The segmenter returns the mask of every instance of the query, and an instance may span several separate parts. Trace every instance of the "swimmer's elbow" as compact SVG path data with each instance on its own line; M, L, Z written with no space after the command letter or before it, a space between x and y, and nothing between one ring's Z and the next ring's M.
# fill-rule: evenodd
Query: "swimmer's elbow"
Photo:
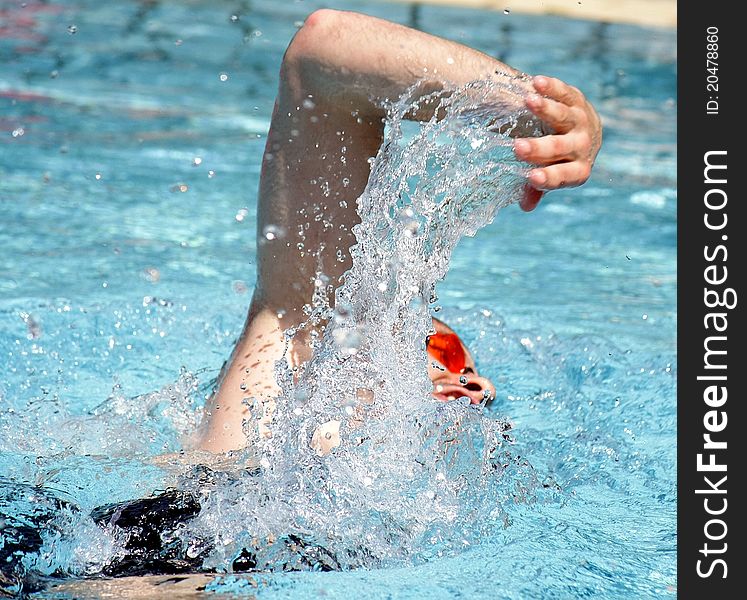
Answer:
M371 102L382 82L388 79L387 73L381 73L376 64L382 60L383 46L380 42L372 43L388 26L384 21L353 12L328 9L320 9L312 13L297 32L286 51L280 72L280 96L285 96L296 102L302 98L313 97L315 103L326 102L337 107L354 105L361 115L382 116L382 110Z
M334 9L318 9L309 15L302 26L295 35L287 49L284 58L284 64L293 65L305 60L318 60L323 58L330 43L337 35L340 30L345 13Z
M304 23L304 28L309 29L317 29L321 27L326 27L335 23L340 17L344 16L345 12L333 9L323 8L321 9L317 9L308 16Z

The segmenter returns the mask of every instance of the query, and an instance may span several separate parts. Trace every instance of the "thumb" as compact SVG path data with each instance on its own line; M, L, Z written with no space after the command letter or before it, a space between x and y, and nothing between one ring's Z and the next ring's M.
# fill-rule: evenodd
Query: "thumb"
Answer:
M544 192L535 188L528 184L526 184L524 188L524 194L519 203L521 209L527 212L534 210L539 203L544 193Z

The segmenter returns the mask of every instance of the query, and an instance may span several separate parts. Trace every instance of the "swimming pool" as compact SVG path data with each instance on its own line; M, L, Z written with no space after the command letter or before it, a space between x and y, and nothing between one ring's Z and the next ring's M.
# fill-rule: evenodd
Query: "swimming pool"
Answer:
M195 411L240 330L254 279L254 197L281 55L294 30L316 3L244 2L204 6L196 2L2 4L7 25L1 43L0 239L0 475L9 480L40 485L70 497L82 508L143 496L162 485L163 473L147 457L180 448L179 435L194 427ZM257 592L261 597L344 596L451 597L457 593L495 597L649 597L674 594L675 574L675 121L675 36L673 31L442 8L348 1L344 6L392 19L470 44L528 72L547 72L582 87L605 119L605 144L592 180L581 189L552 193L531 216L510 207L476 237L463 239L439 292L442 315L475 349L478 363L497 384L499 397L492 410L514 421L512 453L529 461L539 478L558 491L507 507L508 519L501 535L453 555L368 571L263 575ZM243 590L243 580L225 578L209 585L216 591ZM123 411L96 418L105 400ZM80 561L95 568L96 556Z

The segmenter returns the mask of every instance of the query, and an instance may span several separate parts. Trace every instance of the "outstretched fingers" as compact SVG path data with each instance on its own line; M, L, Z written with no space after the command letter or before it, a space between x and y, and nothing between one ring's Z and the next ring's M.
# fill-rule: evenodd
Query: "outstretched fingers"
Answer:
M550 135L538 138L524 138L515 140L514 145L516 156L524 161L539 165L548 165L564 161L579 159L578 153L579 147L583 147L583 142L577 139L576 134L567 134L565 135Z
M535 209L541 200L544 192L528 184L524 186L524 192L519 204L522 210L529 212Z
M578 89L556 78L537 76L532 80L537 94L530 95L526 102L527 107L545 123L553 129L553 134L537 138L516 139L514 145L516 157L537 166L529 173L528 184L536 190L550 190L581 185L588 179L596 156L601 145L601 122L595 110ZM526 211L535 207L540 196L527 193L521 205Z
M533 94L527 98L526 103L529 109L545 123L551 127L554 132L559 133L566 133L574 128L579 120L583 119L585 116L579 108L548 98Z
M542 95L555 100L568 106L579 106L585 104L586 100L584 94L579 90L573 86L566 83L559 79L540 75L533 78L533 84L538 93Z
M573 162L561 163L541 168L533 169L529 175L529 181L532 186L540 190L551 190L569 187L575 187L584 183L589 177L591 170L591 166L588 162L574 161Z

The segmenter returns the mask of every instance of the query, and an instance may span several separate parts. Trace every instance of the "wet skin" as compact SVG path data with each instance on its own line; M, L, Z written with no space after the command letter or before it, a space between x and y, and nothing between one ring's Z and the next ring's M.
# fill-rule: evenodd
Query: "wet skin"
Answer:
M355 239L352 229L359 221L355 202L365 188L370 174L369 157L376 156L383 139L384 98L396 98L418 81L424 94L460 86L476 80L510 80L524 87L521 94L507 91L499 104L515 109L527 107L553 130L553 135L515 140L516 157L533 164L521 205L524 210L533 210L545 191L582 184L588 178L601 142L601 124L597 113L579 90L555 78L539 76L531 80L516 80L517 71L495 59L460 44L375 18L351 12L323 9L312 13L290 43L281 66L279 89L263 158L258 201L258 278L244 329L220 376L216 393L207 404L204 425L195 441L195 447L213 452L224 452L246 446L242 423L251 417L243 398L255 398L263 404L263 423L269 424L279 390L274 380L274 363L284 358L292 367L307 361L311 353L308 336L295 336L286 354L282 331L306 321L304 307L312 299L319 264L334 289L352 263L349 250ZM496 392L488 380L479 376L466 347L464 363L457 372L428 363L435 397L441 400L466 396L476 404ZM438 102L423 102L406 117L415 120L428 120L434 115ZM285 233L269 240L262 234L269 225Z
M467 396L472 404L480 404L494 399L496 391L491 381L479 374L474 360L468 349L456 335L454 331L443 322L433 319L433 323L437 334L446 334L448 342L459 344L458 348L439 353L428 350L428 374L434 386L433 395L437 400L448 401ZM456 354L456 361L452 360Z

